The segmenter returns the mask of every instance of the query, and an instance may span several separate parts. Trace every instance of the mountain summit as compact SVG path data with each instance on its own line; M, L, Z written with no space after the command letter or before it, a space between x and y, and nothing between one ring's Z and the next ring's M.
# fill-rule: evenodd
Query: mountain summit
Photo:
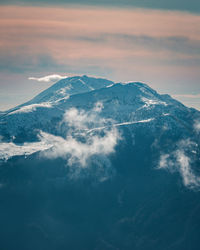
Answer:
M200 157L200 136L199 132L200 112L185 106L168 95L161 95L147 85L139 82L117 83L104 79L81 76L76 76L60 80L28 102L0 114L0 197L1 201L0 212L1 227L0 232L2 249L56 249L60 250L65 249L93 249L152 250L156 249L177 250L197 250L200 243L199 237L200 229L200 176L199 171Z
M53 132L58 123L62 120L64 114L69 108L73 107L83 109L88 112L97 102L101 102L103 106L102 115L107 118L111 118L118 122L133 122L140 120L153 119L171 121L171 127L175 122L176 125L185 129L192 126L198 115L198 111L186 107L179 102L173 99L168 95L160 95L154 90L147 85L139 82L117 83L104 79L95 78L84 76L76 76L60 80L52 86L38 95L28 102L5 112L0 117L0 132L3 137L3 140L9 140L14 137L16 142L19 140L22 141L21 133L26 134L26 138L27 140L30 133L30 141L32 135L36 129L41 129L44 131Z
M112 84L113 84L113 82L105 79L97 78L92 78L85 75L84 76L80 76L70 77L63 79L59 81L49 88L38 95L29 102L27 103L31 103L52 102L57 102L61 100L65 99L69 96L73 95L87 92L102 88L107 87Z

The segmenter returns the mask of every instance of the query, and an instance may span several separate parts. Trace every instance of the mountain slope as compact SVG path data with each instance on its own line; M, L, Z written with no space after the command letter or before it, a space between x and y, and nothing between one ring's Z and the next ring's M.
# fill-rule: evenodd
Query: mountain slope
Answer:
M32 250L39 249L70 249L81 250L88 249L153 250L157 249L168 250L198 250L200 242L199 238L200 228L200 195L199 191L200 183L200 135L196 125L200 120L200 111L188 108L168 95L160 95L146 84L136 82L122 83L115 83L102 79L91 78L84 76L65 79L57 83L30 101L4 113L0 118L0 134L2 138L0 145L0 218L1 224L0 233L1 237L0 242L2 249L28 249ZM62 88L68 88L70 80L74 83L71 92L64 92ZM86 87L81 88L82 81L86 82Z
M66 110L67 110L71 107L77 107L86 110L90 110L99 100L103 105L102 115L114 119L117 123L132 122L139 120L152 119L158 118L172 121L172 124L178 121L177 125L188 126L189 130L196 118L197 111L186 107L169 96L165 95L160 95L145 84L139 83L115 84L109 81L102 79L90 78L83 76L82 78L76 77L60 81L34 98L33 100L7 112L0 119L0 131L3 136L8 139L13 136L17 137L21 137L21 133L31 134L34 133L33 129L41 129L48 132L54 133L56 125L60 122ZM69 86L69 82L75 83L71 92L63 94L61 99L58 91L62 91L64 85ZM87 86L91 86L84 89L84 92L80 94L83 89L79 88L79 82L80 84L87 79ZM91 91L90 87L95 88L96 83L96 90ZM90 83L94 81L93 85Z

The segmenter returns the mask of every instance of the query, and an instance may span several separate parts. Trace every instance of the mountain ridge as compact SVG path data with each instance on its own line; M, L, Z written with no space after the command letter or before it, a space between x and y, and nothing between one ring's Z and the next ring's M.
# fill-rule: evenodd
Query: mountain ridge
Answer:
M32 104L39 104L45 102L54 102L52 101L58 102L59 100L66 99L70 96L72 95L84 93L88 92L118 84L124 85L133 84L137 86L143 87L155 94L157 94L157 92L146 84L145 83L132 81L126 82L114 82L110 80L108 80L104 78L88 77L87 75L82 75L84 76L79 76L67 77L58 81L51 86L34 97L31 100L21 104L6 111L5 111L1 113L6 113L11 112L15 110L20 107ZM80 83L83 83L80 86L75 86L75 89L74 87L70 93L70 91L70 88L68 89L69 85L71 85L71 82L77 84L78 81L80 85ZM87 85L86 89L80 89L78 88L82 85ZM57 96L56 93L59 89L61 93L57 93L59 94ZM69 91L64 91L62 92L63 88L67 88L65 89ZM86 84L81 82L84 82L86 79ZM98 83L98 86L95 86L96 83ZM87 80L89 80L89 85L87 81ZM92 87L91 85L92 82Z
M67 78L59 81L43 92L35 97L33 99L6 112L0 117L0 133L5 136L11 132L10 137L17 136L17 131L22 129L26 131L32 127L39 129L43 129L52 120L61 120L65 111L71 107L80 107L87 110L92 108L96 102L101 101L104 106L102 113L106 118L111 117L118 122L130 122L136 120L143 120L161 116L164 114L168 114L179 119L177 115L177 110L181 113L189 115L194 120L196 114L198 117L198 111L188 108L168 95L160 95L154 90L147 85L139 82L117 83L104 79L77 76L75 77ZM74 88L71 94L65 92L61 99L56 93L65 86L68 86L72 81L76 83L83 79L88 81L86 85L94 87L92 90L89 88L80 91L78 87ZM94 86L97 83L99 83L95 90ZM55 122L53 122L51 126L55 126ZM42 123L44 126L41 127Z

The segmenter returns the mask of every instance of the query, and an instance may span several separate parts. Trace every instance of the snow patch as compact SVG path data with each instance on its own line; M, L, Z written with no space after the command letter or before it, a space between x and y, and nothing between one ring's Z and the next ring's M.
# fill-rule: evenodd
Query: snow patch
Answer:
M113 84L106 86L106 88L109 88L115 85Z
M143 97L141 97L141 99L145 104L140 108L147 108L147 109L151 107L152 106L158 105L162 105L166 106L169 105L165 102L161 101L157 99L150 99Z
M93 91L94 89L94 88L88 85L81 79L79 79L79 80L82 84L87 86L89 89Z
M146 123L150 122L154 120L154 118L148 118L150 119L135 121L131 121L120 123L115 123L108 126L98 127L91 129L88 130L87 133L94 132L92 131L100 130L110 127L116 127L129 125L134 124L142 123Z
M20 113L27 113L31 112L36 111L37 108L51 108L52 106L52 104L48 102L44 102L44 103L37 104L33 104L25 106L22 107L17 110L13 111L7 114L10 115Z
M41 141L32 143L25 143L21 145L14 144L13 142L7 143L0 143L0 159L7 160L10 158L11 158L14 156L30 155L36 152L41 151L48 149L53 146L50 142L49 144L48 141L42 140Z
M72 87L72 86L70 83L69 85L56 91L56 94L62 95L63 96L67 94L67 91L71 89Z

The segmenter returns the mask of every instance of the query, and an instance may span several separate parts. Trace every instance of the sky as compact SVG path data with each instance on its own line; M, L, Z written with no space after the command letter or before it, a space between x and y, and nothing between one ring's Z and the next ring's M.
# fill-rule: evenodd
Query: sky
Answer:
M124 81L138 81L145 82L160 93L168 93L188 106L200 109L200 1L173 0L109 0L105 1L61 0L56 1L46 0L22 1L8 0L0 1L0 111L5 110L27 101L43 90L52 85L52 81L37 81L32 79L53 74L68 76L85 74L91 76L103 77L117 82Z

